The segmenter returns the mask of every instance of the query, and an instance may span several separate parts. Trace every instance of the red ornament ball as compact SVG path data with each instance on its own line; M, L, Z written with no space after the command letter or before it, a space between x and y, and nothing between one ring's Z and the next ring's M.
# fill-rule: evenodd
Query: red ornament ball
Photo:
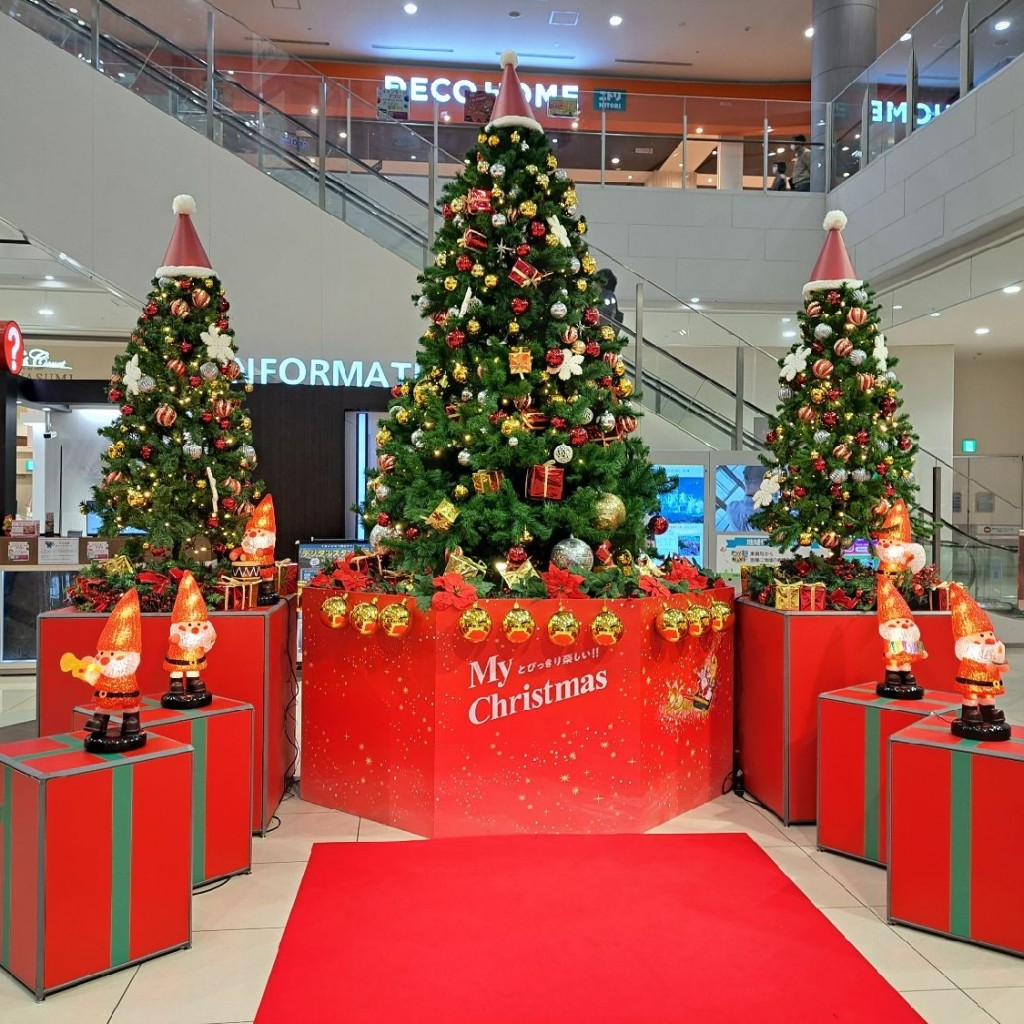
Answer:
M819 355L823 354L824 349L823 345L819 342L813 342L811 346L812 354Z
M909 451L913 443L911 437L904 435L899 437L897 444L901 451Z
M823 308L820 302L816 301L812 301L807 305L806 310L808 316L813 317L820 317L823 311Z
M220 331L226 331L229 327L229 322L225 317L221 317L216 321L216 325Z
M828 293L827 300L831 305L842 305L842 296L840 292L832 290Z
M843 493L843 488L841 484L832 484L829 488L829 494L834 498L841 498Z
M793 490L793 494L798 498L802 498L806 497L807 491L805 487L798 485Z
M214 515L210 515L207 519L207 526L211 528L217 528L219 525L219 520L218 516Z
M192 351L193 347L191 343L187 341L182 341L179 346L179 351L184 355L188 355Z
M600 346L597 341L591 340L586 343L585 348L585 353L588 357L595 358L600 354Z
M192 306L197 309L204 309L210 304L210 295L205 289L197 288L193 290L191 297Z
M564 418L555 416L550 418L550 426L555 429L564 429L567 424Z
M214 443L216 450L224 450L227 446L226 440L222 438L217 438Z
M798 417L802 423L813 423L816 418L816 411L810 406L804 405L799 408L798 413Z
M601 378L600 385L605 388L612 388L614 385L614 379L610 376L606 376Z
M230 302L225 298L220 298L218 305L218 311L223 314L228 312L230 308Z
M834 411L829 411L824 413L822 419L824 425L831 428L838 424L839 418L838 414Z
M154 449L152 445L144 444L140 450L140 454L143 460L149 460L152 456Z
M144 318L148 319L156 316L159 310L157 305L151 301L144 308Z
M827 465L826 461L822 457L812 460L812 466L817 472L822 472L826 469Z
M777 441L777 436L774 430L769 430L766 435L765 440L767 444L773 444Z
M895 399L888 396L880 401L879 408L884 415L889 415L897 409L897 403Z
M886 496L891 497L895 495L895 488L890 484L886 484L885 488L885 492Z
M398 384L391 387L391 393L394 398L399 398L402 394L402 386Z
M454 349L463 345L466 337L465 333L458 329L454 329L446 334L446 342L449 347Z
M875 468L879 475L885 476L889 470L889 466L887 462L882 461L877 464Z
M849 310L846 317L846 322L857 327L867 322L869 315L867 311L860 307L854 307Z
M515 315L521 315L527 311L530 305L528 300L520 296L516 296L511 300L510 307Z
M826 378L833 372L833 365L828 359L819 359L812 364L812 373L819 378Z
M659 536L667 532L669 526L669 522L664 516L656 515L650 520L649 525L652 534Z
M408 540L415 540L419 535L420 531L418 527L414 526L410 526L405 531L405 538Z
M131 404L126 404L121 407L121 413L126 416L131 416L134 412L134 408Z
M547 233L547 227L543 222L534 220L536 221L531 222L529 230L532 237L537 238L543 238Z
M237 504L236 500L231 495L223 498L221 503L224 509L228 511L232 511L236 508Z
M180 377L184 376L187 371L187 366L181 359L171 359L166 362L166 368L172 373Z
M442 209L442 214L445 219L452 219L454 216L454 211L450 204L445 203Z
M386 527L391 524L391 518L389 514L385 512L380 512L377 517L377 526Z
M189 376L189 383L191 387L195 388L199 387L202 383L202 377L195 375Z
M869 432L865 429L861 429L856 433L855 438L858 444L863 446L868 444L869 440Z
M582 322L588 326L595 326L599 323L600 317L599 311L594 307L587 307L584 311L582 317Z
M182 318L188 316L190 309L188 302L183 299L179 298L172 301L169 308L172 315Z
M227 429L231 426L230 419L227 418L223 418L218 421L218 426L222 429Z
M564 360L564 355L562 351L558 349L551 349L546 352L545 359L548 366L553 369L561 367Z
M510 547L506 555L506 561L513 567L521 565L527 560L528 554L525 548L521 545L516 544Z
M115 403L120 402L123 397L124 397L124 393L118 389L112 389L108 394L110 401Z
M203 423L208 423L212 422L213 418L213 414L209 411L204 411L200 417Z
M470 270L473 264L473 261L471 257L465 254L460 254L456 260L456 269L463 272Z
M836 355L840 357L846 357L853 351L854 345L849 339L843 338L837 340L833 347L833 350Z
M517 255L521 257L527 256L532 251L530 245L524 243L517 246L516 251Z
M569 432L570 443L574 446L580 446L586 443L589 437L588 432L586 428L577 426L572 428Z

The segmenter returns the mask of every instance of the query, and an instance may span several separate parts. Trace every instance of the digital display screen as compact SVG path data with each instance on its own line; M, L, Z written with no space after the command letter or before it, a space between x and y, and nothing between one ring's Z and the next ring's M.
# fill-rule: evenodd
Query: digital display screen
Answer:
M715 483L715 529L721 533L758 533L750 524L750 517L756 510L753 499L763 480L767 470L759 464L746 465L721 465L716 468Z
M661 496L661 514L669 521L669 529L663 534L654 538L658 554L663 558L672 555L685 557L704 565L704 516L705 468L699 465L677 465L667 464L662 467L670 478L678 478L675 490Z

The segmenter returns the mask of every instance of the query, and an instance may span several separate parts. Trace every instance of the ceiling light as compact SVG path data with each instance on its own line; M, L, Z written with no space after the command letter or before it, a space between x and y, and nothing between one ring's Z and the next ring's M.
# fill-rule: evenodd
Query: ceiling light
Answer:
M902 304L898 304L893 306L893 310L896 311L902 310L904 308Z
M990 329L986 327L980 327L975 329L974 333L979 336L986 335L990 333Z
M231 69L227 69L225 73L230 76L233 76L235 73L235 71Z
M573 129L577 129L579 126L579 121L576 120L572 121L571 126Z
M782 331L782 338L792 338L797 336L797 332L792 330Z
M686 329L682 328L678 331L678 335L685 337L688 333Z
M317 115L319 112L319 108L317 107L311 107L309 112L313 115Z
M1018 294L1021 290L1021 285L1015 284L1016 285L1011 285L1004 288L1001 290L1006 294Z
M48 316L53 315L54 310L47 308L43 308L38 310L38 315Z
M404 5L403 9L407 14L412 15L417 13L418 8L416 3L409 2Z
M708 183L713 183L713 177L709 176L707 180Z
M558 143L558 139L553 137L550 141L552 145L554 145Z
M811 26L804 30L804 36L809 39L813 37L814 33L814 28Z
M44 280L48 281L52 281L55 279L53 274L47 274L45 275L44 276Z
M783 147L779 147L776 151L776 155L781 155L785 153L785 148Z
M450 121L451 117L447 111L443 111L441 115L442 119L446 122Z
M862 136L858 133L854 135L855 140L859 140L861 137Z
M704 130L703 127L699 127L695 129L695 134L703 134Z
M715 156L717 156L718 152L717 149L713 149L710 155Z
M1003 19L995 23L993 27L995 31L1002 32L1010 28L1011 22L1007 19Z
M844 172L842 176L845 178L847 178L850 176L850 172L846 171L848 172Z
M929 314L932 317L937 317L941 316L941 312L936 311Z
M850 148L849 146L843 146L841 149L842 152L848 152Z
M340 139L346 139L347 137L347 132L343 130L342 130L338 132Z
M627 175L627 180L633 180L633 175L629 174L631 175Z
M700 298L698 297L692 297L690 300L691 303L698 303L700 302Z
M907 31L901 35L899 41L903 42L907 42L911 40L912 36L911 32Z
M609 19L609 24L614 27L617 27L621 25L623 21L622 17L618 15L612 15Z
M117 76L119 79L123 79L127 77L125 72L119 72L118 71Z
M791 321L791 317L784 317L780 319L782 323L790 323Z
M69 8L69 13L73 14L77 14L79 9L72 7Z
M618 165L620 162L620 158L616 157L612 157L610 161L612 165Z
M418 157L414 154L410 156L411 161L412 160L416 160L417 158Z

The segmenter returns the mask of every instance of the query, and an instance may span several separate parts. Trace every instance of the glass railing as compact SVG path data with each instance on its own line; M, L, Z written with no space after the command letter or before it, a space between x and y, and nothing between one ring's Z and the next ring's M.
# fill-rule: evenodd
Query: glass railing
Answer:
M830 187L835 187L919 129L929 124L968 91L982 84L1024 52L1024 0L943 0L924 16L831 103Z

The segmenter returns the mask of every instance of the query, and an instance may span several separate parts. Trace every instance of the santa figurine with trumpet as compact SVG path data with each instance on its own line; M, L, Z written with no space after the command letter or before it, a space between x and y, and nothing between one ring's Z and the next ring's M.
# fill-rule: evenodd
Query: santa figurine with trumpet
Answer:
M147 737L140 725L140 693L136 675L141 659L141 621L138 593L132 588L115 605L98 640L96 655L79 658L68 652L61 657L60 668L93 687L93 713L85 725L88 735L83 743L87 751L98 753L123 752L143 747ZM110 727L110 717L114 714L121 716L120 726Z

